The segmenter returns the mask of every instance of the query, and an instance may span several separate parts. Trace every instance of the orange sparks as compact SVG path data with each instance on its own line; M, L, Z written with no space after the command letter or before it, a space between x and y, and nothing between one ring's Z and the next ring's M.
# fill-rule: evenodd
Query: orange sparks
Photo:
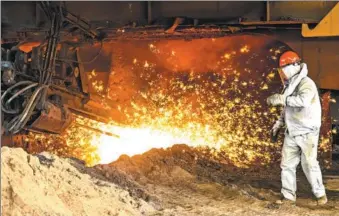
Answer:
M227 53L225 54L224 55L225 60L226 59L230 59L231 55Z
M258 163L265 165L270 163L276 159L277 145L270 142L269 133L273 119L277 118L280 110L268 107L262 98L278 89L270 81L275 77L275 73L271 72L272 68L267 68L267 71L260 71L249 66L245 68L241 68L224 59L234 59L236 52L232 50L222 51L216 58L215 62L205 61L215 67L220 60L218 67L205 72L200 72L198 66L181 69L180 64L186 63L185 58L181 59L178 57L183 56L179 48L174 51L171 46L162 51L159 44L146 44L147 51L154 55L160 53L166 56L166 60L171 60L170 56L177 56L179 60L171 63L166 62L165 71L155 71L155 66L160 61L154 61L141 55L134 56L126 60L132 65L125 74L131 73L133 85L127 86L125 81L120 87L115 82L112 88L128 89L121 94L126 93L122 99L118 98L115 111L119 116L126 119L123 125L113 122L106 124L79 117L76 118L76 123L98 129L94 131L83 129L79 126L73 125L66 133L67 147L76 146L78 158L83 159L90 165L115 161L122 155L127 155L131 156L143 153L153 148L166 148L178 144L185 144L192 147L212 149L215 157L223 155L234 165L238 167L247 167ZM246 45L240 48L239 52L244 53L250 52L250 47ZM98 91L102 91L101 82L92 82ZM139 81L142 88L136 89ZM95 70L90 76L96 76ZM113 89L111 95L116 93ZM198 65L200 62L193 61ZM248 57L241 54L243 58ZM175 70L181 71L176 73Z
M272 79L275 77L275 73L274 72L270 72L267 76L267 78Z
M246 45L240 49L240 52L243 53L248 53L249 51L249 49L247 45Z
M267 90L268 89L268 85L266 84L264 84L261 88L261 90Z

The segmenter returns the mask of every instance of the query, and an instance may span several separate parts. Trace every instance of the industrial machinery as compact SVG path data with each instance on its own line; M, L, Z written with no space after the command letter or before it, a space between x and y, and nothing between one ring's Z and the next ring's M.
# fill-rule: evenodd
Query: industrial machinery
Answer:
M29 131L44 133L60 134L71 124L74 114L104 122L108 122L113 115L116 121L119 117L113 113L117 108L116 101L111 101L105 89L99 93L91 90L89 77L94 70L102 73L102 80L108 80L110 72L116 69L120 61L119 46L110 45L114 51L103 51L106 43L121 41L126 41L191 40L202 38L214 38L247 34L264 35L283 41L295 50L309 65L310 75L321 89L335 91L339 90L337 67L338 59L338 25L339 3L335 2L216 2L184 2L178 3L172 2L44 2L2 2L2 36L1 89L2 131L6 136ZM130 46L126 43L132 53L137 45ZM90 65L95 62L96 66Z
M50 28L44 40L31 42L31 41L22 43L18 42L2 44L1 81L1 87L2 133L9 134L16 134L25 130L37 131L39 132L60 134L69 126L73 118L71 113L76 113L100 120L105 122L105 116L99 114L103 109L102 105L94 114L92 109L97 108L95 100L92 95L88 94L82 85L84 77L84 72L80 65L87 62L81 62L77 49L79 46L78 42L68 41L62 41L60 37L60 32L68 28L68 32L79 30L79 35L75 39L82 37L82 41L88 43L102 43L99 33L91 30L86 22L65 10L59 3L41 2L39 5L48 19ZM98 56L101 51L101 47L97 55L92 58L91 62Z

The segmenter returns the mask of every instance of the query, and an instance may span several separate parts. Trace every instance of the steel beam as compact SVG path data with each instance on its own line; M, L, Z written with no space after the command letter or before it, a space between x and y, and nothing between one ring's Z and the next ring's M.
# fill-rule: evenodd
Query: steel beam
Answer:
M339 36L339 3L337 3L334 7L320 22L314 29L310 29L308 25L309 24L302 24L302 36L305 37L322 37L335 36Z

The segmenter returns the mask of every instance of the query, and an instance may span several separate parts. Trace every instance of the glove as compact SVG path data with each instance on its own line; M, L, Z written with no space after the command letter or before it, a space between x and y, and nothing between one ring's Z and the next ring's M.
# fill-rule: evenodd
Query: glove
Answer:
M271 140L272 142L276 142L277 141L280 129L282 126L280 123L281 122L276 122L270 132L271 132Z
M286 101L286 99L284 95L280 94L275 94L267 98L267 104L270 105L274 106L285 105Z
M279 130L275 132L271 130L271 142L276 143L278 139L279 131Z

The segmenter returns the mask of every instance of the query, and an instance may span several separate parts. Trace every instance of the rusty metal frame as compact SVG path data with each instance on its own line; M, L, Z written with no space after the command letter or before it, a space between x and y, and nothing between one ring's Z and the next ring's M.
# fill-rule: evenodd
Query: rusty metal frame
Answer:
M269 29L300 29L300 27L290 26L299 23L290 21L288 24L276 27L277 22L265 23L261 26L255 26L260 23L250 23L244 22L243 25L201 25L197 26L189 25L179 25L174 29L176 31L166 32L166 26L154 26L136 27L114 28L108 28L104 30L105 35L104 42L120 40L143 40L166 39L185 39L206 38L221 37L238 33L253 33L266 31ZM27 29L24 31L11 31L3 32L2 39L2 43L8 43L22 41L39 41L44 39L48 32L47 30ZM71 41L80 35L70 34L67 32L61 32L60 35L61 41ZM80 46L91 42L81 38L76 42L67 42L72 45L76 46Z

